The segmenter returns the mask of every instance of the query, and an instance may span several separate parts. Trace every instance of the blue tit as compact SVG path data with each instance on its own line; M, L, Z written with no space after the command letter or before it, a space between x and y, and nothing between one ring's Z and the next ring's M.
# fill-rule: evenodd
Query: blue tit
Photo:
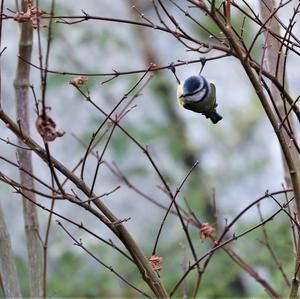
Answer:
M214 83L209 83L204 77L200 75L191 76L187 78L184 82L179 84L177 91L177 96L179 104L186 109L191 110L195 112L203 114L207 118L208 118L215 124L223 118L216 111L217 104L216 101L216 89Z

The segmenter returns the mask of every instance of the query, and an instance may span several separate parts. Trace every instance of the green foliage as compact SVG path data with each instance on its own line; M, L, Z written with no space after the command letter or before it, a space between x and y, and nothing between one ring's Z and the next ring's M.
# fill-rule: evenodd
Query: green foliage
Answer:
M109 48L114 47L120 50L121 51L128 51L129 49L127 42L125 42L121 36L116 34L113 34L111 30L105 29L104 28L100 31L85 30L80 36L79 41L82 44L97 43L102 50L109 50Z
M58 298L73 297L96 298L121 297L137 297L138 293L131 289L110 271L89 256L83 250L74 252L72 251L66 251L62 252L58 259L53 260L48 279L48 296ZM135 285L141 280L136 271L132 271L133 267L128 262L124 262L124 258L119 256L105 246L98 243L88 245L89 250L102 261L111 266L124 277L130 281ZM141 283L138 287L143 288L145 284Z
M112 286L110 282L112 280L107 276L112 275L99 265L91 263L89 256L85 256L83 251L75 253L69 251L65 251L60 255L59 259L52 263L51 272L48 282L49 296L62 297L60 298L74 296L74 294L79 297L97 297L101 294L109 294ZM70 272L73 275L70 277Z
M119 161L123 160L128 154L129 147L130 141L126 135L123 132L117 131L112 138L110 143L112 152L114 159L116 159Z
M62 86L63 85L68 86L69 82L72 78L71 76L67 76L57 75L50 74L48 75L47 86L50 88L61 88Z
M250 263L259 271L263 272L269 278L271 278L271 282L275 289L281 292L283 296L288 296L288 288L279 269L271 255L266 245L266 241L263 234L262 229L257 229L247 236L247 243L239 242L238 246L240 250ZM281 264L290 282L294 271L294 266L291 257L293 253L291 249L293 246L291 236L290 225L288 217L282 215L267 223L265 227L270 245L278 260ZM256 288L257 296L264 296L264 289ZM263 213L266 220L269 215L274 212L272 209L269 213ZM256 223L248 224L248 228L255 224ZM244 224L242 230L246 229ZM256 255L251 253L256 252Z
M23 256L19 256L15 258L16 266L20 284L21 292L24 298L26 297L30 297L30 287L29 274L27 268L26 261L25 261Z
M48 296L58 298L75 297L107 298L112 296L136 298L138 293L130 289L113 274L95 261L83 251L62 251L59 256L49 262L48 287ZM199 293L200 297L246 297L250 296L259 297L266 297L265 291L253 281L255 288L248 288L241 276L242 271L221 248L215 254L203 276L202 286ZM242 242L242 239L232 244L245 259L259 271L267 274L273 285L279 290L287 290L285 283L277 267L266 248L261 242L263 239L262 230L256 230L247 236L247 242ZM183 267L194 261L182 231L176 231L172 231L176 238L172 241L164 242L158 253L164 257L164 267L160 275L168 290L172 289L174 285L185 271ZM267 224L266 227L271 245L290 279L293 272L293 266L290 258L291 236L287 233L289 225L288 219L283 216ZM111 266L136 285L143 289L145 286L139 274L129 262L109 248L97 242L87 247L104 262ZM190 233L198 256L202 255L213 245L211 241L206 240L202 243L199 239L199 231L191 226ZM26 267L22 259L17 259L17 268L21 282L22 292L25 297L29 296L28 279ZM189 274L187 281L180 286L175 295L180 296L185 293L190 299L196 278L196 269ZM235 230L236 233L244 231L257 224L257 220L246 223L241 222ZM150 248L153 242L149 242ZM148 237L153 234L149 232Z

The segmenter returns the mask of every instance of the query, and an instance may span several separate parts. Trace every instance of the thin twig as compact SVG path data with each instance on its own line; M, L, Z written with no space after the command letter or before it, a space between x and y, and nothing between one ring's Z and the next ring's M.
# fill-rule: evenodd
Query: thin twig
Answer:
M273 259L278 269L282 275L284 280L286 283L289 288L291 285L288 278L282 266L282 264L278 259L275 252L272 247L269 239L267 231L265 225L263 225L261 226L263 233L264 239L264 243ZM261 210L259 202L257 206L257 207L260 219L263 224L264 220Z

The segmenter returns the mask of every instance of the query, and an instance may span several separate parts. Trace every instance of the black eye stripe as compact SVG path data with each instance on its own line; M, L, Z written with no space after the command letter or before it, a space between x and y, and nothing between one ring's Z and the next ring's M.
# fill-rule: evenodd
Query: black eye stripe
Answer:
M192 96L203 90L205 90L205 92L203 96L198 100L200 101L206 97L209 92L209 86L207 81L204 77L202 81L203 83L204 84L200 88L193 92L185 94L184 96Z
M192 96L198 93L200 90L198 90L192 93L188 93L184 95L186 96Z

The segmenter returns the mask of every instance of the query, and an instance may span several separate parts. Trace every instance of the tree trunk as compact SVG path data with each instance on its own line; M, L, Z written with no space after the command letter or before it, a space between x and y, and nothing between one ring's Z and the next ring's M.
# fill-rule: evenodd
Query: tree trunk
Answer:
M16 269L13 253L11 246L10 236L7 230L6 224L4 219L4 215L0 204L0 276L3 290L5 298L19 298L22 296L21 293L18 279Z
M23 61L31 61L32 43L32 27L30 22L21 23L21 34L19 44L19 56L23 58L23 60L19 59L16 74L16 78L14 83L16 99L16 114L18 123L22 131L25 135L30 135L28 111L28 94L30 70L30 65ZM36 206L23 197L23 209L26 237L30 271L31 293L31 298L38 298L43 296L43 250L42 243L39 236L39 227ZM20 169L24 169L30 173L33 173L32 164L32 155L31 151L18 148L17 152ZM34 186L33 178L29 175L21 170L20 171L20 183L30 189L35 187ZM22 190L22 193L27 197L28 197L35 202L35 194L26 190ZM24 146L23 142L19 138L19 145ZM23 2L23 11L27 10L24 3Z

